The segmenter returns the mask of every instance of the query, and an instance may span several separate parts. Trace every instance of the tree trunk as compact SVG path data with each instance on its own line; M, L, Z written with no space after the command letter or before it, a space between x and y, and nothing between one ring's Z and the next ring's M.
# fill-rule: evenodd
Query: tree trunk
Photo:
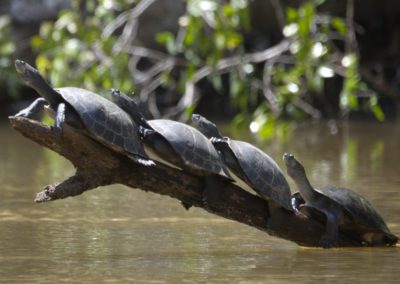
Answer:
M277 237L289 240L303 246L318 246L319 239L324 232L324 225L313 219L298 215L284 209L270 207L268 202L228 182L221 180L221 186L217 201L208 207L202 201L203 179L193 174L158 164L152 167L146 167L136 163L125 156L112 151L86 136L81 132L65 124L64 123L62 136L55 134L50 127L36 121L21 117L9 117L10 123L14 128L28 138L45 147L49 148L70 160L76 169L75 175L62 182L46 186L35 198L35 202L46 202L78 195L85 191L101 186L119 183L136 189L138 188L175 198L186 204L202 208L213 214L243 223ZM339 246L362 246L359 242L351 239L343 234L339 236Z

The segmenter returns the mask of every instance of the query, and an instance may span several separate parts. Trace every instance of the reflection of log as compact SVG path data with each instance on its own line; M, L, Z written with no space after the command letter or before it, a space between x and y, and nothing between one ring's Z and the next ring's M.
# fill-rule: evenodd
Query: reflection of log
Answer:
M20 117L9 117L10 121L13 127L28 138L43 146L51 149L71 161L77 170L75 175L62 182L46 186L44 190L36 195L35 202L45 202L77 195L96 187L118 183L156 193L169 196L195 206L205 208L202 199L202 179L191 174L161 165L153 167L145 167L134 162L122 155L115 153L70 127L64 124L64 132L62 137L52 132L50 127L44 125L39 122ZM311 219L297 216L293 213L282 209L273 210L271 214L268 213L268 202L229 183L222 183L220 197L212 207L205 209L211 213L246 224L275 236L292 241L298 244L308 246L315 246L324 230L323 225ZM341 234L339 243L341 246L360 245Z

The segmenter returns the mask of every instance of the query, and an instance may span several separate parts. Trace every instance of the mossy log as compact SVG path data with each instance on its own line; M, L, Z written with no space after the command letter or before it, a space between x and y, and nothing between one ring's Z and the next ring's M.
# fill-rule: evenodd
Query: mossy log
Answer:
M269 203L261 198L242 189L233 184L222 181L218 200L210 206L205 205L202 198L203 184L203 179L190 173L158 164L152 167L143 166L131 160L125 156L112 151L88 137L81 132L64 124L62 136L52 132L52 128L37 121L21 117L9 117L10 122L13 127L29 139L60 154L70 161L76 169L75 175L62 182L48 185L35 197L35 202L44 202L51 201L81 194L85 191L99 187L118 183L133 188L170 196L181 201L186 204L202 208L210 213L245 224L265 232L270 235L288 240L303 246L318 246L319 239L324 232L324 224L310 218L305 217L283 209L269 210ZM340 234L338 246L360 246L362 245L343 234Z

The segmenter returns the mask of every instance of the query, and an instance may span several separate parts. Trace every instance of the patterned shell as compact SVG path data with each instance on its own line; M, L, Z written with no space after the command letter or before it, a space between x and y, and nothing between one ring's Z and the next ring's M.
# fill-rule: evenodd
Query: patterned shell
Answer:
M256 147L246 142L234 140L230 140L229 144L231 149L247 178L245 182L261 196L264 198L273 200L288 210L292 210L291 201L291 194L289 185L276 162L265 153Z
M331 199L332 199L342 206L346 211L348 216L352 217L355 222L361 223L371 228L374 228L386 234L391 235L389 230L383 219L370 203L365 198L351 190L344 188L330 187L326 187L321 189L316 189L320 192Z
M54 89L60 93L66 102L75 109L89 132L99 141L118 152L122 153L126 152L144 157L146 157L143 147L138 136L137 126L133 123L128 115L116 105L110 101L94 93L80 88L68 87Z
M159 119L147 121L151 127L167 140L176 153L179 155L188 167L201 172L212 173L221 175L226 177L230 176L226 172L219 156L211 142L200 132L196 129L186 124L170 120Z

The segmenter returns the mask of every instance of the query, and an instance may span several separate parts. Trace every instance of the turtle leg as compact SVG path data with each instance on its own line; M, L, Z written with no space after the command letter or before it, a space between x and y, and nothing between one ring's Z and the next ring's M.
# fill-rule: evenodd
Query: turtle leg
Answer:
M154 160L148 159L139 155L129 154L127 154L129 158L138 163L145 166L154 166L155 164Z
M138 129L138 133L140 138L145 140L150 138L156 134L156 131L154 129L146 128L140 125Z
M152 129L148 129L141 126L139 126L139 136L144 142L147 147L152 149L152 150L157 157L154 157L155 160L160 159L165 161L169 166L174 167L184 168L185 164L180 157L175 151L169 142L161 135L156 131Z
M305 202L303 198L301 196L299 192L295 192L291 197L291 205L293 209L295 214L298 215L302 215L302 213L300 211L300 207L305 204Z
M187 210L189 210L193 205L190 203L185 201L181 201L181 205Z
M272 200L268 200L268 209L266 213L267 223L266 222L267 232L273 235L274 235L277 230L283 226L284 226L284 215L282 212L286 210L280 205L274 201Z
M204 176L204 182L202 200L204 205L206 209L210 209L212 207L216 204L217 204L220 199L220 190L222 181L218 179L219 178L215 175Z
M15 116L18 116L30 118L38 114L48 102L43 98L38 98L30 105L26 108L18 112Z
M326 229L325 233L321 238L319 242L320 245L324 248L329 248L333 247L337 245L338 237L338 219L337 217L334 213L326 212L325 213L327 219L326 224Z
M211 176L205 176L203 179L204 184L203 187L203 191L202 200L203 204L206 209L209 209L218 202L220 196L219 191L220 185L218 185L222 182L215 176L213 175ZM193 204L187 201L186 201L181 200L181 205L187 210L189 210L193 205Z
M60 103L57 107L57 109L55 121L54 128L53 127L54 132L60 135L62 134L62 126L65 121L66 106L65 103Z
M161 158L163 164L166 164L173 167L174 165L183 168L185 165L176 153L167 140L162 137L158 132L153 129L144 127L139 125L138 131L139 137L143 140L147 147L152 149L158 157L151 157L156 159ZM192 206L189 202L181 201L182 206L188 211Z

